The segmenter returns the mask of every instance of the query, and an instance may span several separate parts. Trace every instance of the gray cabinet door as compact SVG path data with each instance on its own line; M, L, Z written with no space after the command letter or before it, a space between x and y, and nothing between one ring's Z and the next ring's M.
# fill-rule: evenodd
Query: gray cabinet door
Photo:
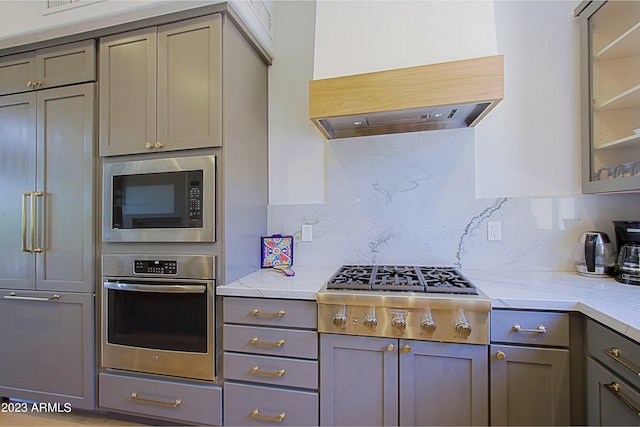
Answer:
M487 346L420 341L400 340L399 344L400 374L400 411L399 415L400 425L488 425L488 393Z
M36 198L37 221L35 243L43 251L32 256L36 256L36 289L79 292L91 292L94 288L94 257L93 185L94 123L94 83L58 88L37 92L37 161L38 167L36 189L43 194Z
M569 351L565 349L559 349L495 345L491 345L491 425L570 425L570 384Z
M75 409L94 409L94 365L93 316L94 298L93 294L60 293L56 294L48 292L0 290L0 363L0 396L11 397L44 402L70 403Z
M157 139L162 145L162 151L170 150L221 146L221 16L217 14L166 25L158 28L158 52Z
M321 334L320 375L320 424L330 426L344 425L351 426L392 426L398 424L398 363L397 340L373 337L348 336L329 334Z
M94 85L90 83L0 98L0 176L3 186L0 195L0 234L3 243L0 247L0 252L3 262L0 266L0 288L90 292L94 289L93 162Z
M608 426L615 425L625 426L640 425L640 394L637 390L615 374L591 358L587 359L587 404L588 412L587 417L588 425L604 425Z
M150 151L146 144L155 144L156 140L156 28L147 28L117 35L106 37L100 40L100 61L99 70L100 92L100 130L99 135L101 156L139 153Z
M33 90L26 82L35 80L35 53L32 51L25 53L10 55L0 58L0 95L23 92Z
M0 288L21 289L33 289L35 285L35 256L31 253L23 251L23 245L30 245L30 236L28 224L30 219L30 197L24 194L36 191L36 93L19 94L0 97L0 180L2 187L0 194L0 257ZM28 202L25 210L23 202Z
M203 17L103 38L100 43L100 156L107 156L219 146L221 142L221 15L211 15Z
M95 81L96 77L95 44L95 40L91 39L74 43L38 50L35 57L36 79L37 83L35 88L40 89L62 86L77 83Z

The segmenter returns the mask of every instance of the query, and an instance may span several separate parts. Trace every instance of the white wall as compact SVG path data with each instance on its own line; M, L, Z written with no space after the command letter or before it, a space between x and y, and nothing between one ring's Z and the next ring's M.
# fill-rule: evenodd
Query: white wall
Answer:
M274 5L274 39L281 41L277 45L277 54L270 70L269 171L270 186L269 201L273 205L292 204L325 203L325 141L308 118L308 81L312 79L314 54L315 2L309 1L276 1Z
M579 45L578 22L573 16L574 2L566 1L496 1L495 6L495 19L498 50L505 58L505 98L476 129L476 197L536 197L580 194L580 188Z

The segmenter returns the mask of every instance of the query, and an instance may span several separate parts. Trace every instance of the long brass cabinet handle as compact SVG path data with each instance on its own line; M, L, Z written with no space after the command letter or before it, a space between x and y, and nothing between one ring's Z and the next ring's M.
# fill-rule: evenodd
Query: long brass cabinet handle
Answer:
M8 299L28 301L41 301L43 302L58 301L60 300L60 296L56 294L53 295L49 297L40 297L20 296L15 293L16 292L12 292L8 295L3 296L4 299Z
M612 382L603 386L626 406L636 415L640 417L640 410L631 402L621 394L620 390L620 386L617 382Z
M43 248L36 247L36 208L35 197L41 197L45 194L42 192L23 192L22 217L22 252L37 253L43 252ZM30 246L27 246L27 201L30 197L29 212L30 217L29 222Z
M286 313L283 309L275 313L261 312L257 309L252 309L251 311L251 315L254 316L275 317L283 317L287 314Z
M285 369L278 369L280 370L274 372L268 371L260 371L259 366L253 366L251 369L251 373L257 375L259 375L271 377L282 377L285 373Z
M536 326L538 327L534 329L530 329L522 328L519 324L515 324L512 326L512 330L516 332L524 332L541 333L545 333L547 332L547 328L543 325Z
M614 347L612 348L603 350L605 354L609 356L617 362L623 366L628 369L635 375L640 376L640 370L636 367L630 362L622 358L622 353L620 349Z
M149 399L142 398L138 396L137 392L132 392L130 396L129 395L129 400L141 403L156 405L166 407L179 407L183 402L179 399L177 399L172 402L167 402Z
M22 252L31 252L31 249L27 247L27 199L31 196L32 192L23 192L22 215Z
M275 342L271 342L261 341L256 337L254 337L250 340L250 344L255 345L265 346L276 347L282 347L286 341L281 339Z
M257 419L276 422L281 422L285 419L286 415L285 412L280 412L277 417L263 415L258 412L260 411L256 408L254 408L251 413L251 417Z

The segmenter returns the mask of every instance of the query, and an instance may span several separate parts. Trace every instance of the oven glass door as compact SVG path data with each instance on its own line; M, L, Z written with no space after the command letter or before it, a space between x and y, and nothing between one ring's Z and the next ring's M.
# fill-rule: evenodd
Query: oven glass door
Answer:
M207 353L209 348L209 323L208 316L210 299L206 283L172 284L174 283L150 284L129 280L125 283L115 281L105 282L107 301L107 343L122 346L184 352Z

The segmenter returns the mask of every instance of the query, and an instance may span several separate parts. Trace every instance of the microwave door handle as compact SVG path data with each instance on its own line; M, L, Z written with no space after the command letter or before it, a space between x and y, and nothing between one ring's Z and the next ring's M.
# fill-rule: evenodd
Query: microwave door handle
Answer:
M103 284L104 288L125 291L147 292L166 293L202 293L206 292L206 285L150 285L129 283L105 281Z

